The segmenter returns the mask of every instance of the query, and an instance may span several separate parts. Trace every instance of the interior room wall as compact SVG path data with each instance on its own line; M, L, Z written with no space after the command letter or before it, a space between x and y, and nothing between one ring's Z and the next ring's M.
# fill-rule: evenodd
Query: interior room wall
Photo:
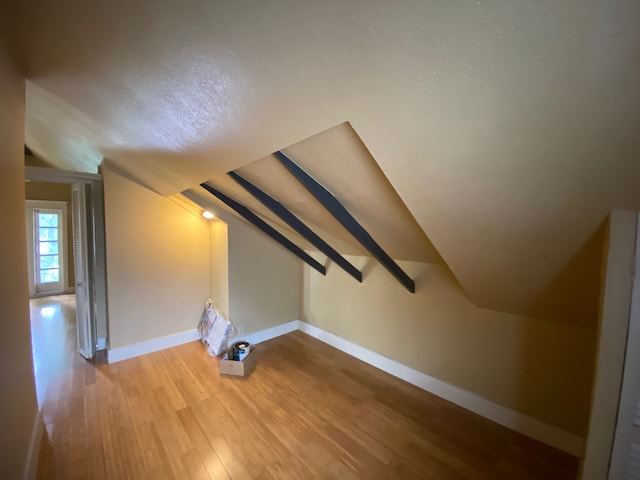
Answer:
M210 265L210 238L208 222L165 197L161 196L123 176L107 160L103 167L104 181L109 335L110 348L117 348L194 329L201 316L204 302L209 297Z
M228 314L229 310L229 274L228 257L229 253L228 244L228 229L227 224L218 219L213 219L210 224L210 230L211 250L210 285L211 297L223 311Z
M203 209L211 211L216 217L211 223L211 296L225 311L230 319L242 334L251 334L300 318L301 272L301 261L290 252L252 225L231 213L214 199L208 200L192 191L185 191L180 196L184 205L199 215ZM225 308L225 296L228 302Z
M610 214L603 267L605 281L601 294L601 307L599 319L595 368L589 424L580 476L581 480L599 480L607 477L615 430L624 363L631 302L637 226L637 213L632 211L616 211Z
M37 200L60 201L67 202L67 232L66 251L67 287L73 287L75 283L73 248L73 231L71 215L72 214L71 203L71 184L65 184L38 182L26 182L25 187L27 200Z
M351 262L364 270L364 280L361 285L331 263L326 278L306 266L303 270L303 320L426 374L581 436L586 433L595 339L595 329L578 326L580 322L568 323L553 322L478 308L466 296L443 265L399 261L400 266L417 282L416 294L409 293L378 263L370 258L347 256Z
M241 327L245 334L251 333L275 326L298 318L300 301L300 261L288 251L251 225L230 215L226 215L222 217L228 226L229 308L229 317L237 327Z
M0 6L0 106L0 197L2 208L2 227L0 231L0 263L3 273L0 277L0 303L2 310L0 321L0 378L2 382L0 403L0 478L22 479L29 453L30 442L38 417L38 409L34 384L30 329L25 220L24 150L25 88L24 80L14 66L10 56L2 11Z

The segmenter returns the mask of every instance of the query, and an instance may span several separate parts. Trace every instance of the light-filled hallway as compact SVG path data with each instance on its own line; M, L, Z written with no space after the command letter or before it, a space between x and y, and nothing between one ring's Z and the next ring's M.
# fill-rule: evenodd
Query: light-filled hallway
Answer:
M30 299L30 307L32 348L34 363L34 372L38 401L41 408L47 403L47 392L51 390L49 387L59 381L62 376L73 368L73 363L77 356L75 294L67 294Z

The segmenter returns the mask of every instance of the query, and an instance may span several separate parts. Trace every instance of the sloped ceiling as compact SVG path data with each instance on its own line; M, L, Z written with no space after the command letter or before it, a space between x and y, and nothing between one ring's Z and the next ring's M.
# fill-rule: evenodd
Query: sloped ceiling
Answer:
M410 213L349 124L344 123L286 148L282 151L323 185L329 187L332 192L358 221L394 259L438 263L443 262L437 251ZM240 175L280 202L324 238L336 244L335 248L344 254L369 255L366 251L277 160L272 154L235 170ZM208 184L246 206L259 215L279 227L283 224L281 220L227 175L217 175L207 180ZM197 188L194 192L205 198L211 198L210 194Z
M522 313L552 284L592 236L612 208L640 209L640 88L640 1L577 0L564 2L482 1L461 3L413 1L391 3L383 0L340 2L154 0L97 2L14 0L14 24L28 72L27 143L37 154L65 168L92 169L105 157L159 193L169 195L264 158L273 152L348 121L466 292L480 306Z

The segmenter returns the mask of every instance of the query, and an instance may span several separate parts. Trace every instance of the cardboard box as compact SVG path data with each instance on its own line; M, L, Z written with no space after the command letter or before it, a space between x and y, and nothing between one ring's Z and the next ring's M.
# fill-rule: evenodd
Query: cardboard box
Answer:
M232 360L232 354L230 351L219 360L219 371L220 375L225 375L243 377L247 377L251 372L255 366L256 356L255 347L251 345L249 354L241 361L236 361Z

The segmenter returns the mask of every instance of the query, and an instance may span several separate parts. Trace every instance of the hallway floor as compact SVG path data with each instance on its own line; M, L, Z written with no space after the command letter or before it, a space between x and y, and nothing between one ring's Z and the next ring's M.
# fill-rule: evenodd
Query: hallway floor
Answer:
M67 294L30 299L30 306L32 347L38 404L42 407L45 403L47 392L52 385L73 368L74 359L77 355L75 303L75 294Z

